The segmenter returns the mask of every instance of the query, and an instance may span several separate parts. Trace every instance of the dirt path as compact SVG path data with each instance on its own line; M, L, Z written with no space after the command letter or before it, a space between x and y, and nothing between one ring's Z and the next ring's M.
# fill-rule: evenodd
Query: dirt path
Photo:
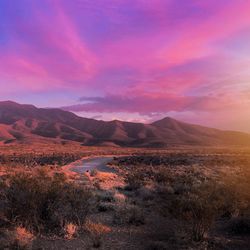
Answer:
M82 174L83 173L88 172L95 169L102 172L106 172L110 173L115 171L111 168L107 166L107 163L113 160L113 157L94 157L92 158L84 159L81 161L79 161L73 165L72 166L70 169L71 171Z

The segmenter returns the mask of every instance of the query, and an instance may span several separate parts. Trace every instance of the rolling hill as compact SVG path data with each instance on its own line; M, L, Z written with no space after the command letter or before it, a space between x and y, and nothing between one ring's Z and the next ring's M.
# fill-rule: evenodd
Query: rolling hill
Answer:
M250 146L250 135L245 133L230 131L225 131L181 122L168 117L150 124L136 123L115 120L106 122L97 120L80 117L70 112L59 109L51 109L37 108L32 105L24 105L9 101L0 102L0 142L5 144L12 143L32 143L38 141L54 141L58 142L67 141L77 141L84 145L102 145L115 146L138 147L166 147L172 145L206 145L210 146L231 145L235 145Z

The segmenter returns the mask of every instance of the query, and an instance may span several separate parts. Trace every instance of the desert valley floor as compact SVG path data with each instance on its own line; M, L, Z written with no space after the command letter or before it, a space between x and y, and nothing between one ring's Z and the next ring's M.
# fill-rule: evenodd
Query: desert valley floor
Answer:
M78 143L70 142L62 144L38 144L33 146L22 144L0 146L1 195L0 214L0 249L144 249L148 250L173 249L249 249L250 239L249 197L250 159L250 149L241 147L172 147L165 149L101 147L92 147L82 146Z

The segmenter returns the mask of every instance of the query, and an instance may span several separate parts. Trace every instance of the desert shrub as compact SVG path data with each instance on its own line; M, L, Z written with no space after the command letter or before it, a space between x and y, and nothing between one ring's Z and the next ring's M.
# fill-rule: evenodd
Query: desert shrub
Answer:
M30 153L24 153L17 155L18 154L6 155L0 155L0 163L3 164L8 164L23 165L31 167L37 166L54 165L59 165L61 166L77 160L82 158L83 154L77 153L50 153L46 154L44 153L40 154Z
M3 204L2 204L4 201L5 195L5 191L7 187L5 182L1 176L0 181L0 212L1 212Z
M225 200L225 213L229 214L229 217L235 217L242 216L246 217L246 216L250 218L250 181L249 183L250 176L250 172L248 169L244 169L240 174L232 176L227 176L223 178L223 181L225 188L227 191L224 196Z
M98 201L105 202L113 202L115 201L113 192L111 191L106 190L104 191L100 191L97 196L98 200Z
M147 201L152 200L154 199L154 195L152 191L153 190L148 189L150 188L144 187L139 188L136 192L136 195L142 199L142 200Z
M157 194L165 196L163 195L170 195L175 193L175 192L174 188L170 185L166 185L158 184L155 186L155 190Z
M147 247L146 250L165 250L169 249L163 244L165 243L159 242L150 242Z
M185 183L179 182L181 183L178 183L174 184L173 189L174 189L174 193L177 195L181 195L186 193L190 191L190 185L188 185Z
M218 180L206 179L205 181L201 181L201 177L198 175L194 175L192 171L185 173L187 174L176 176L176 177L171 184L174 190L174 193L161 190L161 202L163 206L165 213L169 212L182 219L192 223L192 237L195 241L199 241L205 238L215 220L225 215L230 218L241 216L245 218L250 218L250 185L249 180L250 176L249 171L245 169L239 175L221 176Z
M129 224L136 225L136 226L143 225L145 222L145 217L142 209L139 208L135 206L128 210L129 214L128 220Z
M124 206L117 208L113 216L113 223L119 225L124 225L129 224L137 226L141 225L145 223L145 217L142 209L134 205L124 205Z
M192 189L188 192L177 195L172 196L172 201L170 209L171 213L178 217L191 222L192 228L192 237L194 241L199 241L205 238L211 226L216 218L220 216L223 210L224 206L224 197L225 191L219 185L214 182L207 183L202 183L198 188Z
M35 175L25 174L20 174L13 176L10 180L5 192L6 204L4 211L6 217L13 223L20 224L31 230L38 232L43 232L50 233L48 232L60 233L66 223L73 223L80 226L84 222L89 210L89 203L91 196L90 192L85 188L66 182L63 176L57 174L56 176L50 177L45 172L40 172Z
M109 227L100 223L96 223L92 222L89 220L87 220L85 224L85 229L89 234L93 244L94 249L95 248L99 248L101 246L102 238L105 234L109 233L112 230Z
M134 171L130 172L130 173L126 175L125 180L125 181L127 185L125 188L127 190L136 190L143 186L145 182L145 178L142 172L140 171Z
M112 203L100 202L97 206L98 211L101 212L105 212L114 210L114 207Z
M15 227L10 230L5 230L4 234L1 233L1 237L2 235L0 242L0 249L22 250L24 250L32 249L32 243L35 238L33 234L30 231L23 227L19 226Z
M154 180L158 183L167 183L171 181L171 177L168 170L167 169L163 167L164 168L161 168L158 170L154 172Z
M168 166L190 166L194 165L217 166L237 166L241 165L248 166L250 162L249 154L240 154L236 156L234 155L228 155L227 151L225 155L221 154L216 155L212 154L204 154L192 152L193 153L184 152L186 153L180 153L176 152L170 153L165 152L165 154L161 152L158 154L144 154L129 156L119 157L114 160L114 165L123 166L138 166L142 165L153 166L159 166L163 165Z
M65 174L64 173L56 172L55 174L54 172L54 176L53 180L54 182L59 184L62 183L66 182L67 178ZM45 176L46 178L46 174L45 172Z
M240 217L238 218L234 218L230 220L228 228L228 231L236 235L250 235L250 218L244 217Z

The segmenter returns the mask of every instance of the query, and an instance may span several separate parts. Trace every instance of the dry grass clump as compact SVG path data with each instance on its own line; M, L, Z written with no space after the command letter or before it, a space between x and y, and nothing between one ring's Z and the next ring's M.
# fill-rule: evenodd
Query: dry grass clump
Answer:
M111 232L111 228L107 226L100 223L95 223L89 220L87 220L85 224L85 229L89 234L91 238L93 245L94 248L99 248L101 246L102 238L104 235L110 232Z
M11 249L15 250L15 249L19 250L23 250L32 249L32 245L33 241L35 238L34 234L28 230L24 227L20 226L18 226L13 229L5 231L4 236L0 241L0 249Z
M63 236L67 239L69 239L69 240L74 238L77 235L78 227L76 224L70 223L68 223L64 225L65 236Z
M15 233L15 237L16 241L15 239L17 245L22 248L28 248L30 247L33 240L35 238L33 234L25 228L20 226L16 228Z

